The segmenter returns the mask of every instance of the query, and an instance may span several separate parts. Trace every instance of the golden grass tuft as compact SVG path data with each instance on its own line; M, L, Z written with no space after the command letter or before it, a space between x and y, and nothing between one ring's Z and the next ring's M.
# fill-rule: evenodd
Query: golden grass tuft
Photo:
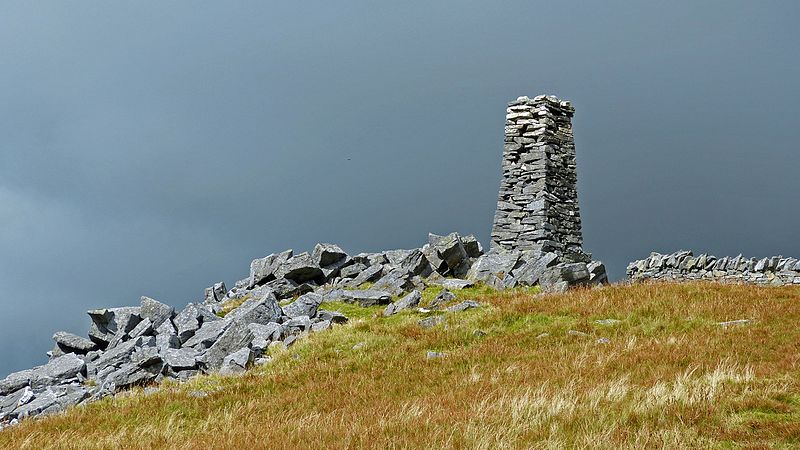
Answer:
M27 422L0 433L0 448L453 448L751 448L800 446L800 289L695 283L622 285L555 295L532 295L526 292L475 292L468 295L485 303L486 307L446 316L445 323L424 331L416 325L422 314L407 311L388 318L379 317L378 308L355 314L351 323L304 339L287 351L276 355L271 364L239 377L204 376L185 384L167 383L156 394L121 396L70 410L65 414ZM725 328L716 323L736 319L752 319L750 324ZM427 360L427 350L443 352L447 357ZM600 325L597 319L619 319L617 324ZM587 335L567 334L572 329Z

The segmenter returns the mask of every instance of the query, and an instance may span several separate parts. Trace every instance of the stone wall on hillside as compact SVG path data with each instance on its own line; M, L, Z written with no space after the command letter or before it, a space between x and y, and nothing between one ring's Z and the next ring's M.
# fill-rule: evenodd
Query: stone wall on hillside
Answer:
M581 220L579 211L576 186L577 178L575 149L571 121L575 110L568 101L563 101L554 96L541 95L534 98L522 97L508 104L506 117L504 147L502 166L503 173L491 238L491 248L499 250L516 250L538 254L555 253L564 262L590 262L592 257L582 250Z
M656 280L673 281L709 280L722 282L741 283L766 284L775 285L800 284L800 259L777 256L762 258L746 258L741 255L734 257L719 257L703 254L696 256L690 251L681 251L670 254L651 253L650 257L630 263L627 268L627 275L634 281Z

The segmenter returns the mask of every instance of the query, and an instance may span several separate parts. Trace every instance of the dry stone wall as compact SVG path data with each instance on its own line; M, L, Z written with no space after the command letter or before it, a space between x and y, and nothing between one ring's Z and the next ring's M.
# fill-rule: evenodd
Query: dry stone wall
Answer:
M670 254L651 253L650 257L630 263L627 268L627 274L634 281L656 280L677 281L711 280L725 282L779 285L800 284L800 259L777 256L759 259L755 258L746 258L741 255L734 257L723 257L719 258L712 255L703 254L696 256L690 251L683 250Z
M504 147L502 166L503 174L491 238L491 248L501 250L517 250L539 254L556 253L564 262L590 262L591 256L582 251L581 220L579 210L576 186L577 181L575 148L571 120L575 110L568 101L563 101L554 96L541 95L534 98L522 97L508 104L506 117Z

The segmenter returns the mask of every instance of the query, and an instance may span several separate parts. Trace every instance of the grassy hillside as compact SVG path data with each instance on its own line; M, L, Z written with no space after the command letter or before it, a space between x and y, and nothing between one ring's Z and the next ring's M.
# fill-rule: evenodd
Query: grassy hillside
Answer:
M182 385L170 384L147 396L142 390L75 409L63 415L28 422L0 433L1 448L423 448L628 447L800 447L800 289L702 284L623 286L573 291L563 295L535 296L527 292L496 293L482 289L471 293L487 305L481 309L448 314L444 323L429 329L418 327L419 313L404 313L388 318L376 317L379 310L340 305L352 318L350 324L310 336L276 357L272 363L240 377L203 377ZM718 322L750 318L750 324L722 327ZM427 359L427 351L443 352L446 357ZM618 319L618 323L600 325L601 319Z

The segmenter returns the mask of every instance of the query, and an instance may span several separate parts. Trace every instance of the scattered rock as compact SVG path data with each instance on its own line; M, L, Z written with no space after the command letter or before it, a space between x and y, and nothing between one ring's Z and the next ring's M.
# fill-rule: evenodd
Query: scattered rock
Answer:
M252 260L250 267L249 287L253 287L266 283L275 279L275 272L293 256L293 251L290 249L277 254L272 254L263 258Z
M440 315L435 315L422 319L418 321L418 325L424 329L428 329L436 326L444 321L444 316Z
M62 331L60 331L55 333L52 337L59 349L64 353L69 353L84 354L97 348L97 344L91 340L69 333Z
M722 322L717 323L717 325L721 326L722 328L726 328L734 326L745 325L750 324L752 321L749 319L739 319L741 320L737 320Z
M602 326L612 326L618 324L622 322L621 320L609 318L610 319L603 319L595 320L595 323Z
M247 324L241 321L234 321L211 346L205 354L200 359L201 366L209 371L218 371L221 367L226 356L244 347L248 346L253 339L253 334L249 329Z
M445 304L450 302L456 298L456 295L451 292L446 288L443 288L437 296L431 303L428 308L432 310L439 309Z
M309 281L321 280L324 276L321 268L310 254L306 253L301 253L290 258L279 267L275 274L277 278L283 278L291 280L297 283L303 283Z
M224 375L243 374L253 361L253 355L251 350L247 347L244 347L239 350L225 357L220 370L220 374Z
M366 290L355 290L349 291L345 290L341 292L340 300L349 303L356 303L363 307L367 307L387 304L391 302L392 294L386 291L374 289L368 289Z
M481 306L480 303L473 300L466 300L459 303L448 308L447 307L447 311L452 312L461 312L473 308L477 308Z
M323 298L321 294L312 292L303 295L290 304L283 307L283 313L290 318L294 318L300 316L304 316L313 317L317 314L317 310Z
M422 295L418 290L414 290L401 299L389 305L384 309L383 314L385 316L389 316L394 314L402 310L416 307L419 303L422 297Z
M446 353L431 351L427 351L426 355L426 359L430 360L433 359L445 358L447 356Z
M151 298L144 296L141 297L140 316L142 320L149 319L153 328L157 328L166 320L171 319L174 314L174 308Z

